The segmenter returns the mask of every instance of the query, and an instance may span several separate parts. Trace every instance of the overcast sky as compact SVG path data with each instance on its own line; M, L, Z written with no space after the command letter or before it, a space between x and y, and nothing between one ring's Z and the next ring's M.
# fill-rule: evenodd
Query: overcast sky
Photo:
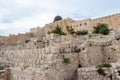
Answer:
M23 33L29 31L30 28L36 27L38 26L43 27L44 25L53 21L54 16L59 15L60 15L64 18L69 17L73 19L78 20L86 18L95 18L99 17L113 14L120 13L120 0L0 0L0 35L6 35L11 33L12 34Z

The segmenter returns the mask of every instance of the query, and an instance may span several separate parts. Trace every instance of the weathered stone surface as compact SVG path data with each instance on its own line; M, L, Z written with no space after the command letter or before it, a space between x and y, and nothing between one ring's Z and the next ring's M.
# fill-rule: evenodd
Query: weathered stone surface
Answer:
M108 35L96 35L91 33L87 35L83 36L71 35L70 34L64 35L51 34L47 34L47 32L53 30L58 24L64 32L67 33L66 28L66 26L71 26L76 30L74 31L80 30L84 30L86 29L90 31L92 30L93 25L96 25L97 23L106 21L107 24L113 29L118 27L119 22L113 23L109 23L109 18L110 18L114 19L111 21L115 21L114 18L116 18L120 17L120 14L118 15L119 14L108 17L106 17L93 20L89 19L79 21L75 21L71 19L70 18L54 22L54 23L47 24L44 28L37 28L31 29L30 33L24 34L15 35L11 35L6 37L0 37L0 43L2 43L2 46L0 46L0 63L4 63L4 65L10 65L2 69L10 68L11 78L11 80L109 80L111 79L106 76L104 77L99 75L96 71L96 68L89 67L92 66L96 66L103 63L112 63L112 65L113 69L106 71L109 73L107 74L114 72L113 80L116 79L114 78L119 79L119 76L118 71L120 70L120 66L118 62L120 61L120 47L119 34L119 30L114 30ZM113 66L113 63L117 63L115 64ZM82 67L80 68L78 70L78 67Z

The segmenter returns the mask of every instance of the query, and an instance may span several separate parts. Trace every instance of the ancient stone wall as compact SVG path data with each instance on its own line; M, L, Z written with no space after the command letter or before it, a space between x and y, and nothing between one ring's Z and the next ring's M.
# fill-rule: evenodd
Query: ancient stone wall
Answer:
M44 37L45 35L45 31L44 27L42 28L36 27L38 28L34 28L30 29L30 33L33 33L34 37Z
M96 68L94 67L90 67L88 68L78 68L78 80L111 80L109 77L103 76L98 73Z
M34 37L45 37L45 36L48 32L49 31L53 30L58 25L65 33L69 33L68 32L66 28L66 26L70 26L74 28L75 31L82 30L86 30L91 31L93 30L93 26L94 27L99 23L103 23L107 24L110 29L117 29L120 25L120 14L116 14L108 16L95 19L87 19L76 21L69 18L67 18L63 20L57 21L53 23L47 24L43 27L45 28L35 28L31 29L29 33L16 35L2 36L0 36L0 45L10 44L14 44L21 41L22 42L23 42L27 39Z
M55 23L46 24L45 27L45 33L47 33L47 32L52 30L55 29L56 25L57 26L61 27L62 31L67 32L66 27L67 26L74 22L75 22L75 21L69 18L66 18L66 19L54 22Z
M16 45L7 47L5 48L1 48L0 57L2 60L2 61L6 62L6 63L11 65L11 70L12 78L14 78L18 80L49 80L56 80L73 79L75 76L75 71L78 65L78 54L70 53L64 53L60 55L55 48L56 47L41 48L37 49L34 44L29 45L31 44L28 45L33 47L26 47L25 45L21 46ZM66 65L67 64L63 63L63 56L69 58L70 58L70 64ZM67 71L69 72L66 72ZM40 74L42 75L39 75Z
M98 23L103 23L108 24L108 27L112 29L117 29L119 26L120 28L119 24L120 26L120 14L114 14L112 15L99 18L93 20L93 26Z
M75 30L76 31L81 30L85 30L92 31L93 30L93 26L94 27L99 23L103 23L107 24L110 29L118 29L116 28L120 27L120 14L116 14L108 16L107 16L94 19L87 19L76 21L73 20L69 18L62 20L54 22L56 23L52 23L45 25L46 28L45 29L46 33L49 31L53 30L55 26L56 28L57 24L60 28L61 27L62 30L66 33L67 33L66 26L70 26L74 28Z
M74 80L76 77L76 72L79 64L83 67L89 67L87 66L97 65L104 62L113 62L118 60L114 59L117 57L115 55L119 53L117 50L120 48L116 48L116 50L115 54L114 52L111 52L110 46L107 45L111 45L107 43L110 42L108 37L106 35L106 38L102 37L96 37L89 39L88 40L88 36L75 36L71 35L65 36L61 36L53 34L49 34L51 35L46 35L46 37L42 40L39 41L35 40L35 38L26 43L20 43L20 44L4 46L0 47L0 61L4 62L10 65L11 67L11 72L13 80L14 78L18 80L61 80ZM63 62L65 57L70 59L70 63L66 65L67 64ZM110 55L110 61L106 60ZM115 46L116 44L115 42L114 45L112 43L111 46ZM98 41L93 41L97 39L96 38L100 40ZM103 41L103 39L108 39L105 41ZM41 45L38 44L43 44L43 46Z
M33 34L31 33L25 33L27 34L22 34L14 35L4 36L0 37L0 41L3 45L7 44L5 45L13 44L17 44L19 42L24 42L24 41L33 37Z
M105 63L110 63L119 61L120 55L120 45L119 36L118 34L116 39L115 35L111 35L105 36L99 35L95 36L91 34L93 36L88 35L84 36L68 35L62 36L55 34L47 34L47 32L53 30L57 25L61 27L62 31L63 30L66 34L67 32L66 26L70 26L76 30L74 31L81 30L92 30L93 27L99 23L104 23L108 24L108 27L114 29L118 28L120 24L120 14L116 14L114 15L100 18L96 19L88 19L77 21L75 21L69 18L62 20L54 22L55 23L46 24L44 28L35 28L31 29L29 33L16 35L4 36L0 36L0 46L1 44L0 51L0 62L3 62L9 65L11 70L11 79L14 80L78 80L76 79L80 80L110 80L110 78L101 76L97 73L95 68L85 68L83 67L96 66L99 64ZM78 70L78 78L77 76L77 69L80 65L84 68L79 68ZM64 62L65 58L69 59L69 63ZM119 30L118 33L119 34Z
M1 57L1 58L9 64L12 65L12 69L11 69L13 77L17 79L18 80L22 80L20 79L25 80L62 80L67 79L65 80L69 79L73 78L73 80L75 76L74 76L76 69L78 65L78 54L68 53L70 54L65 54L65 53L61 55L59 54L45 54L41 53L42 51L34 49L35 50L11 50L5 51ZM70 64L66 65L67 64L63 63L63 55L68 58L70 59Z

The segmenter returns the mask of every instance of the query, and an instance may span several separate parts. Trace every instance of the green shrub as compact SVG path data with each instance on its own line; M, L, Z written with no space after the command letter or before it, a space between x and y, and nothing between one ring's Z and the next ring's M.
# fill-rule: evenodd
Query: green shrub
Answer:
M77 30L76 35L87 35L88 33L88 31L84 30L82 31L78 31Z
M61 35L65 35L65 34L58 25L55 29L50 32L49 30L48 33L48 34L53 33Z
M111 64L107 63L101 65L104 67L112 67Z
M108 35L110 31L110 30L107 26L106 24L101 23L97 24L96 28L95 26L94 29L93 33L99 34Z
M112 65L108 63L103 64L97 66L99 67L112 67Z
M63 57L63 64L64 62L67 66L70 62L70 59L66 57L67 58Z
M74 34L75 33L74 29L70 26L65 27L67 28L67 30L70 34Z
M105 76L106 75L104 69L100 68L96 71L99 73L99 74Z

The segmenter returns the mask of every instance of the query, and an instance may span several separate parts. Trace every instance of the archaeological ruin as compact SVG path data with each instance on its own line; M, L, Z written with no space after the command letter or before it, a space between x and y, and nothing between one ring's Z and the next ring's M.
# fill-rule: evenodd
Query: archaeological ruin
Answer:
M30 29L30 31L24 34L19 34L15 35L11 34L8 36L0 36L0 80L120 80L120 14L114 14L112 15L98 18L94 19L87 19L76 21L69 18L62 19L62 17L58 16L54 19L52 23L46 24L44 27L40 28L39 27ZM94 27L99 23L103 24L107 24L107 25L110 31L108 35L97 34L93 33ZM83 35L78 35L74 33L78 31L78 34L82 34ZM83 34L82 31L89 31ZM57 30L55 30L57 26L58 26ZM60 33L61 34L56 34L56 33Z

